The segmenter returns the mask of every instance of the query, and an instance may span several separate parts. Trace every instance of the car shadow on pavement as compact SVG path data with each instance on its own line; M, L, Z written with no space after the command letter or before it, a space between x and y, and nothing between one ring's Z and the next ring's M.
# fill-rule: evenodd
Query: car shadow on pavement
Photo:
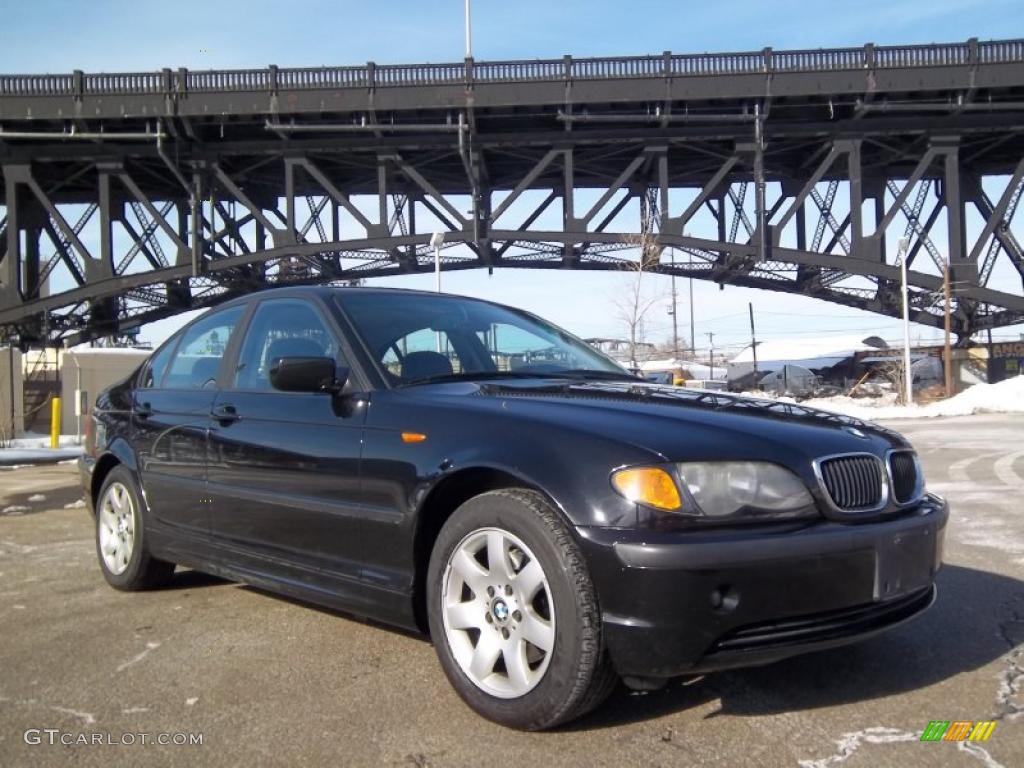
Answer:
M944 566L938 577L938 598L930 610L912 622L858 644L788 659L766 667L725 671L673 682L657 692L637 693L620 686L603 707L583 719L565 726L563 730L589 730L651 719L720 700L720 707L706 717L725 715L760 716L863 701L916 690L989 664L1024 644L1024 581L998 574L957 566Z
M162 587L160 591L188 590L188 589L230 584L234 583L217 576L200 571L180 568L175 571L173 578L166 585Z

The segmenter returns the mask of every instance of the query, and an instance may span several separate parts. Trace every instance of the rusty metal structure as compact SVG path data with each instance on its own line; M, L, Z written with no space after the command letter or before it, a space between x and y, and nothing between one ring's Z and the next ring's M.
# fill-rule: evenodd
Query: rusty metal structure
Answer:
M299 282L342 282L432 269L431 234L444 232L443 268L619 269L640 259L651 272L800 294L892 316L900 315L899 241L905 240L914 321L943 326L942 274L948 264L953 281L952 328L962 343L979 330L1024 322L1024 258L1014 219L1024 185L1024 40L972 41L951 44L793 51L485 62L420 65L91 74L0 76L0 336L24 346L67 343L130 333L144 323L266 287Z

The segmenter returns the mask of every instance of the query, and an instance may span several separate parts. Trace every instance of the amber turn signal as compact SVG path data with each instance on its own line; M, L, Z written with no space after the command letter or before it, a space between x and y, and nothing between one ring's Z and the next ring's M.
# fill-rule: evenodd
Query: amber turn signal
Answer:
M663 469L654 467L620 469L612 475L611 481L614 488L620 495L632 502L666 510L678 510L683 504L677 487L671 475Z
M414 443L426 441L427 436L421 433L405 432L400 434L404 443Z

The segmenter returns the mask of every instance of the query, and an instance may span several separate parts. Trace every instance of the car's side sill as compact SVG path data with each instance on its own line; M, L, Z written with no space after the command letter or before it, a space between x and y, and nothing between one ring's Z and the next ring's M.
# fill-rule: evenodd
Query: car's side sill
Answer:
M414 631L420 631L414 615L412 593L385 588L365 582L352 576L268 558L249 550L224 546L223 542L216 543L204 538L176 531L171 535L164 535L162 530L150 528L150 543L154 555L193 569L333 609Z

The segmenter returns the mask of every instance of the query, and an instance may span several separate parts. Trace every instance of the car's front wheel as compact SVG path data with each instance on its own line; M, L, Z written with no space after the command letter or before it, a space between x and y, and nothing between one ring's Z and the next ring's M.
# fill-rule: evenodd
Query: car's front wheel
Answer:
M97 499L96 510L96 541L98 558L104 577L111 586L123 590L138 590L164 585L172 576L176 565L152 557L148 551L141 497L131 472L123 466L116 466L106 477Z
M444 671L461 697L477 712L506 726L537 731L576 718L600 704L618 681L602 647L600 614L594 589L581 553L561 518L541 494L523 488L488 492L465 502L447 521L435 542L428 573L428 615L431 634Z

